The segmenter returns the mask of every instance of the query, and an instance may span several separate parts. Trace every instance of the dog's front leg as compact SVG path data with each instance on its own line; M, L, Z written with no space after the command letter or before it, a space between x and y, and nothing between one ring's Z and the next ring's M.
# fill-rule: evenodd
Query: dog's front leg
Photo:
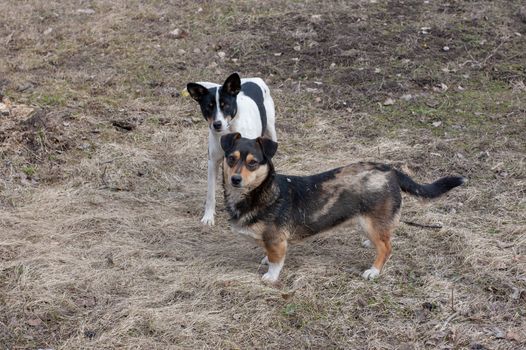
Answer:
M217 146L215 147L209 143L208 169L207 188L207 194L204 214L201 220L203 224L212 226L214 223L216 201L215 197L216 193L216 189L217 175L219 171L222 155L220 151Z
M269 267L268 272L262 276L262 281L274 283L278 280L279 276L284 264L287 248L287 241L284 239L280 240L276 240L268 241L264 242L265 247L267 254L267 259Z

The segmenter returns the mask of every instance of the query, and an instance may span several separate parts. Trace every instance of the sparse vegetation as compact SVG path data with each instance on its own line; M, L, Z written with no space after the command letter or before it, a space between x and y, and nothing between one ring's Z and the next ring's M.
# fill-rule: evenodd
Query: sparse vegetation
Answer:
M526 346L526 69L526 29L524 1L416 1L238 1L194 2L130 1L52 2L33 0L0 3L0 94L10 114L0 116L0 349L230 348L427 349L519 349ZM468 185L427 206L405 197L402 220L443 225L438 231L403 225L395 232L394 253L378 281L368 283L359 276L374 254L360 245L362 234L353 227L342 227L292 246L279 285L269 286L260 283L262 251L230 233L224 211L220 210L213 229L199 225L206 189L206 126L195 103L178 95L188 81L221 81L233 71L267 80L276 103L279 146L276 167L283 173L308 174L358 160L376 160L396 164L424 183L447 173L468 176ZM189 34L179 38L168 34L178 27Z

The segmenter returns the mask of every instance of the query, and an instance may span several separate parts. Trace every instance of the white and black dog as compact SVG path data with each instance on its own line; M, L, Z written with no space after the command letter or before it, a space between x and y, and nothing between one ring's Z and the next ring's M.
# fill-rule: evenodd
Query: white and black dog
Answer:
M187 90L191 97L199 103L203 116L209 123L208 162L208 185L204 216L200 221L204 224L213 225L215 212L215 195L217 176L224 152L221 148L220 141L221 136L229 133L236 132L247 138L254 138L265 136L277 142L275 127L275 106L268 87L261 78L249 78L241 79L237 73L233 73L226 80L223 85L207 82L187 83Z

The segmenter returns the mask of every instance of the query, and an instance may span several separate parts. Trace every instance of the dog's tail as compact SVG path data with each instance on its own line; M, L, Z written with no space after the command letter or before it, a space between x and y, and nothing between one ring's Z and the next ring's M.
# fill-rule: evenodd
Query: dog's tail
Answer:
M419 184L412 180L409 176L398 170L394 169L400 186L401 190L415 196L427 199L433 199L438 197L452 189L465 183L468 179L458 176L449 176L441 178L430 184Z

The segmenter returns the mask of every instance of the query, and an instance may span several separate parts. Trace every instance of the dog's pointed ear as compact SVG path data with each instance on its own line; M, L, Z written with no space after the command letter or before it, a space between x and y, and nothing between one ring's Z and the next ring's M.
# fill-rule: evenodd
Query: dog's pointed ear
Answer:
M278 147L278 143L270 139L262 137L258 137L256 140L260 145L263 152L266 158L270 160L274 156L276 152Z
M188 83L187 86L187 90L191 97L195 100L199 102L205 96L209 93L209 90L205 87L199 84L195 83Z
M240 77L237 73L233 73L226 79L223 85L223 88L225 92L233 96L235 96L240 92L241 88L241 81Z
M234 146L237 140L241 137L240 133L231 133L222 136L220 141L222 149L226 152L230 151Z

